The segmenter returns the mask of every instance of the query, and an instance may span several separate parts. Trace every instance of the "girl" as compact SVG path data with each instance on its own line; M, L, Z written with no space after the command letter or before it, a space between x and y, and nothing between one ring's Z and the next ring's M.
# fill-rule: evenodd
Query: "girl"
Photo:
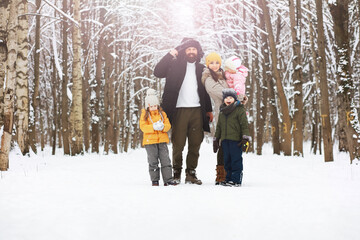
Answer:
M236 92L239 100L241 101L246 100L247 102L247 98L245 95L246 88L245 84L246 82L246 78L248 75L248 70L245 66L241 65L241 61L238 57L234 56L232 56L226 60L224 65L226 81L230 88L233 88Z
M215 106L215 122L217 122L219 114L219 109L222 102L222 90L229 87L226 82L224 72L221 68L221 59L220 55L215 52L212 52L206 56L205 62L207 67L204 70L202 76L202 82L207 92L214 102ZM223 157L222 148L220 147L217 154L216 177L215 184L218 185L225 181L225 177L226 173L224 169L224 161ZM212 136L214 137L214 132L212 132Z
M152 183L152 186L159 186L160 174L160 170L158 166L160 160L161 166L161 172L164 183L164 186L172 185L176 185L172 177L172 170L167 143L169 143L169 140L167 132L170 130L171 126L166 114L159 105L159 100L154 89L147 89L147 95L145 99L145 108L147 109L142 109L140 121L140 128L144 134L143 135L143 144L147 152L148 158L149 168L149 172Z

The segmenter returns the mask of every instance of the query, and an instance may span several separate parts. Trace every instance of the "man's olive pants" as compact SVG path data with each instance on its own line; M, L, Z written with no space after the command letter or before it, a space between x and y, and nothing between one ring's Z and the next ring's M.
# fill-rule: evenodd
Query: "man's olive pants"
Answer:
M200 107L196 107L194 108L177 108L177 109L172 125L172 133L171 137L173 149L173 169L181 172L183 160L182 154L184 147L186 143L186 139L188 139L188 151L186 159L186 170L195 170L198 164L199 152L200 146L203 140L204 135L203 128L202 112Z

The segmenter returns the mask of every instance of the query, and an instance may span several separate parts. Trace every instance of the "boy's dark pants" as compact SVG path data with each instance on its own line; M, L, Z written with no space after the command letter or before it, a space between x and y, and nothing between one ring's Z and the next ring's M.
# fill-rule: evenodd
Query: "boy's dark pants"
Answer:
M155 144L145 145L145 148L147 152L149 167L149 172L151 180L152 181L159 181L160 177L159 167L158 166L160 160L161 168L161 172L164 183L167 183L172 180L172 173L171 162L169 157L169 153L167 145L167 143L158 143L160 144Z
M175 115L172 126L172 134L171 136L173 148L173 169L181 172L183 160L182 153L186 143L186 139L188 139L188 151L186 159L186 170L195 170L198 164L199 152L200 146L203 140L204 135L203 128L202 112L200 107L193 108L178 108Z
M237 183L241 184L242 182L243 162L242 153L242 149L238 146L239 142L237 141L228 140L224 139L226 140L222 140L221 144L223 149L224 157L224 165L226 173L226 181L234 181L232 182Z

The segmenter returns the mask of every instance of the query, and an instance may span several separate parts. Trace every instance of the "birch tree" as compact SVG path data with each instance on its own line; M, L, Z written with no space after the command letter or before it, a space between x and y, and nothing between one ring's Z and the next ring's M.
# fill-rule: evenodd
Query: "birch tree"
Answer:
M73 24L73 39L72 37L73 45L73 51L72 80L73 84L72 89L72 103L70 116L71 132L71 155L83 154L83 120L82 97L82 83L81 60L81 44L80 25ZM74 20L78 23L80 23L80 0L74 0L73 4L73 10Z
M27 0L20 0L18 7L19 20L18 29L18 49L16 66L17 70L16 93L16 109L17 107L16 119L17 141L22 154L29 153L28 127L29 121L29 114L28 77L28 37L27 37L29 28L28 25L28 18L26 14L28 9L27 4Z
M8 10L9 0L5 1L1 1L0 4L0 127L3 126L3 118L4 96L4 85L6 70L7 48L6 44L7 36L7 30Z
M4 121L3 132L1 137L0 158L0 171L4 171L8 170L9 166L9 155L12 137L14 117L15 92L16 78L16 71L17 49L17 14L18 0L11 0L9 3L10 8L9 13L8 25L7 29L8 33L6 44L7 42L7 52L8 50L6 68L7 68L5 88L4 99Z

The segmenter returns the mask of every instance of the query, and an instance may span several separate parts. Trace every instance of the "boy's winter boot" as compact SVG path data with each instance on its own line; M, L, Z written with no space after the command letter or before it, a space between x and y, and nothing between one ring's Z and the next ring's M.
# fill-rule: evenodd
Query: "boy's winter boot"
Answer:
M164 186L175 186L179 184L173 180L170 181L165 183L164 182Z
M216 178L215 185L219 185L223 183L224 181L225 183L226 173L226 172L224 168L224 165L217 165L216 168Z
M187 168L186 173L185 183L188 183L200 185L202 184L202 181L197 178L196 175L196 171L194 170L188 170Z
M173 172L174 175L173 180L176 184L180 184L181 178L181 169L174 169Z
M152 181L152 186L159 186L159 181Z

